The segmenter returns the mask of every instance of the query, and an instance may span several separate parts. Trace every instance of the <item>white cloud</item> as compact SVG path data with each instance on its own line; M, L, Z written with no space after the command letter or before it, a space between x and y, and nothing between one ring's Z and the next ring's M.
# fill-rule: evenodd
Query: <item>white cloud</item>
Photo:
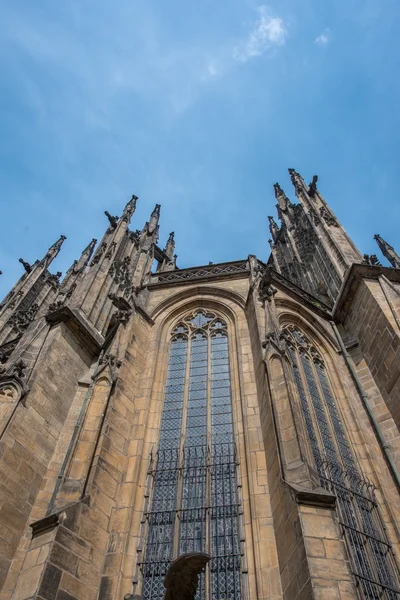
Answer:
M321 46L325 46L331 41L331 37L329 28L326 28L314 41L314 43Z
M281 46L285 43L287 35L287 31L284 23L282 19L278 17L273 17L269 15L266 6L261 6L259 9L260 16L246 40L236 46L233 52L233 57L240 62L245 62L251 58L260 56L273 47Z

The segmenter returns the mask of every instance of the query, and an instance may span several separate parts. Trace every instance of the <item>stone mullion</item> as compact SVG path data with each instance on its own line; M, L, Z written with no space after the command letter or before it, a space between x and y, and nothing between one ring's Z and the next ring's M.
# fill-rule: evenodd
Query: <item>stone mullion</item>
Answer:
M211 393L212 387L211 377L212 371L212 353L211 338L208 330L207 335L207 413L206 462L207 466L206 471L206 491L205 495L207 508L206 511L206 526L205 547L207 552L211 555L211 522L212 510L208 507L212 507L212 489L211 473L213 457L212 440L212 397ZM211 598L211 572L209 567L205 570L207 575L205 578L205 598Z
M323 457L325 453L325 447L322 439L317 417L315 412L315 408L311 396L308 384L301 361L300 352L296 344L294 351L294 354L296 358L296 362L298 371L302 384L304 394L306 399L314 433L318 444L319 450ZM311 447L313 460L313 465L316 466L316 461L314 453ZM305 420L305 416L302 409L303 420ZM300 394L300 390L298 393Z
M188 403L190 376L190 372L192 345L192 338L190 330L189 331L186 355L185 378L182 413L181 430L181 438L179 448L179 471L176 495L176 504L175 521L173 531L173 553L172 555L175 560L179 553L180 535L180 527L182 503L183 485L183 476L185 465L184 449L185 443L187 425Z

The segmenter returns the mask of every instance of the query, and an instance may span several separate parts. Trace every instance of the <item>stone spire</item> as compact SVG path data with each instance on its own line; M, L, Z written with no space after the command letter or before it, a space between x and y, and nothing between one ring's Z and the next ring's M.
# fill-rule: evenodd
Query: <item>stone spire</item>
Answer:
M277 224L272 216L268 216L269 223L269 227L274 243L277 239L277 237L279 232L279 228Z
M354 263L360 263L362 258L360 253L333 213L317 187L318 176L314 175L310 184L307 185L301 175L294 169L289 169L289 174L299 203L292 204L278 183L274 185L275 196L278 202L277 207L282 226L279 231L273 218L269 217L271 234L274 242L272 255L275 266L280 268L283 275L326 304L328 295L330 305L334 303L340 289L345 272ZM328 293L321 294L322 286Z
M43 259L30 263L20 258L19 262L23 265L25 272L0 305L0 345L20 337L27 329L32 321L47 313L48 307L52 304L60 289L59 279L62 273L50 274L48 268L59 253L66 236L62 235L57 241L50 246Z
M67 239L65 235L61 235L59 239L51 246L50 247L41 262L41 264L44 268L48 268L52 262L60 252L63 242Z
M289 167L288 171L291 179L291 181L295 189L297 195L307 190L307 187L302 177L295 169Z
M139 197L133 194L131 198L126 205L122 215L122 220L127 223L129 224L132 216L136 209L136 205L138 198Z
M274 192L278 203L278 207L282 212L286 212L290 206L292 206L290 201L283 190L279 184L280 183L275 183L274 186Z
M393 268L400 268L400 256L396 252L393 247L386 242L378 233L374 237L382 253L389 262Z
M175 247L174 232L171 232L167 241L166 247L164 249L164 253L169 257L167 258L172 259L174 254Z
M72 272L75 274L82 272L87 265L93 253L97 241L94 237L91 241L83 251L79 259L75 261L72 267Z
M151 235L156 229L158 225L160 214L160 210L161 206L160 204L156 204L154 209L151 214L149 224L148 222L147 229L149 234Z

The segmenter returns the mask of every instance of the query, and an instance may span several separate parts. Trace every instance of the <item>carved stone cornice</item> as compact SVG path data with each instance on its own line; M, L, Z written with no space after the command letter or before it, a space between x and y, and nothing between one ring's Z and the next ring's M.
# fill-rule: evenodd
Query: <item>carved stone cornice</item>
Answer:
M161 273L157 273L151 276L148 285L151 289L165 285L182 285L186 283L192 283L200 279L204 281L216 278L234 278L247 277L250 269L247 260L208 265L185 269L178 269Z

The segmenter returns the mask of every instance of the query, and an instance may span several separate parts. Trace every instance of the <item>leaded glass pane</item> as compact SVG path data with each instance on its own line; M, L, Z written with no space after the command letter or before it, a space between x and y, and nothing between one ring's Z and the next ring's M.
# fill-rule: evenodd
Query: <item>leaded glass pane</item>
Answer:
M292 328L288 328L286 337L288 341L287 348L292 362L294 377L299 396L308 436L310 440L316 466L321 478L322 484L336 495L339 515L345 532L345 540L348 546L353 572L364 600L397 600L400 594L396 590L396 578L394 574L397 570L385 533L376 503L359 472L346 437L345 430L330 387L323 363L316 351L309 343L303 334ZM320 444L316 431L320 432ZM315 421L311 415L314 411ZM306 389L302 381L306 381Z
M209 569L210 593L206 599L206 574L201 574L197 600L241 600L241 583L236 466L233 431L228 342L225 322L211 313L197 311L177 326L173 333L165 395L161 426L159 451L154 471L151 510L147 513L148 533L144 561L141 566L143 577L143 597L150 600L161 600L164 595L162 581L171 560L182 553L207 550L212 556ZM188 338L180 336L192 330ZM183 413L186 420L182 424Z

